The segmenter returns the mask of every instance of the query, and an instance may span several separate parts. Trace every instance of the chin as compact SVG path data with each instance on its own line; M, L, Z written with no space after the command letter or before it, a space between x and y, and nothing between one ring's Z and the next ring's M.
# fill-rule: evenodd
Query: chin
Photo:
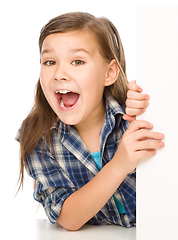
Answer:
M58 116L61 121L67 125L76 125L80 122L79 119L66 118L62 118L59 116Z

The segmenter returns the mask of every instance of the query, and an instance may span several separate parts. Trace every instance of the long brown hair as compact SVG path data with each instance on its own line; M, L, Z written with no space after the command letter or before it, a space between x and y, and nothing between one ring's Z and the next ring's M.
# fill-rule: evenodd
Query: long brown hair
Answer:
M67 13L54 18L51 20L42 28L39 39L39 49L41 54L43 42L46 37L51 34L58 33L63 33L72 31L77 30L87 30L91 32L94 36L98 44L100 53L103 58L109 63L112 59L115 59L118 65L120 72L117 81L113 85L106 87L104 91L105 95L112 95L118 102L121 106L125 103L128 86L127 88L126 68L124 52L121 40L118 32L115 26L106 18L98 18L90 14L81 12L75 12L71 13ZM50 129L54 124L57 120L57 116L51 108L46 99L40 84L40 80L38 80L36 88L35 98L35 102L33 107L27 118L23 121L21 130L20 143L21 163L20 176L19 174L20 187L23 186L24 171L24 167L26 167L26 160L29 154L34 150L43 135L45 141L46 140L50 143L51 138Z

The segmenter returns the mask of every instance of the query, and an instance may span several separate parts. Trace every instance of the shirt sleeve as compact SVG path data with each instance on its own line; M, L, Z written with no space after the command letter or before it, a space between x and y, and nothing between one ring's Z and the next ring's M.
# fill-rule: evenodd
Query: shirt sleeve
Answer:
M58 217L64 202L70 195L76 191L76 189L74 185L65 172L60 167L60 163L57 162L54 157L49 150L44 150L42 155L41 149L37 147L29 156L27 159L27 171L30 176L36 180L36 188L34 192L34 199L42 204L46 213L48 218L49 218L50 222L55 223Z

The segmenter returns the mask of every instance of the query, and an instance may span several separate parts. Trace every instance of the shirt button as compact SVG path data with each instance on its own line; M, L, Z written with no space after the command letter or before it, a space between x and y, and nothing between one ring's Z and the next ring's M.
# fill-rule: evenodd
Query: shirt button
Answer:
M110 211L109 214L110 217L112 217L116 214L112 211Z

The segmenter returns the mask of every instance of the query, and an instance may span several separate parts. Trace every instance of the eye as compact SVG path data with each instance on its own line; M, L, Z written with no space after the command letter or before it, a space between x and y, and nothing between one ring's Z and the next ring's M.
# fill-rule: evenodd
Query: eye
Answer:
M56 62L51 60L49 60L44 63L44 64L48 66L52 66L56 64Z
M76 66L81 65L85 64L84 63L83 61L79 60L75 60L71 63Z

